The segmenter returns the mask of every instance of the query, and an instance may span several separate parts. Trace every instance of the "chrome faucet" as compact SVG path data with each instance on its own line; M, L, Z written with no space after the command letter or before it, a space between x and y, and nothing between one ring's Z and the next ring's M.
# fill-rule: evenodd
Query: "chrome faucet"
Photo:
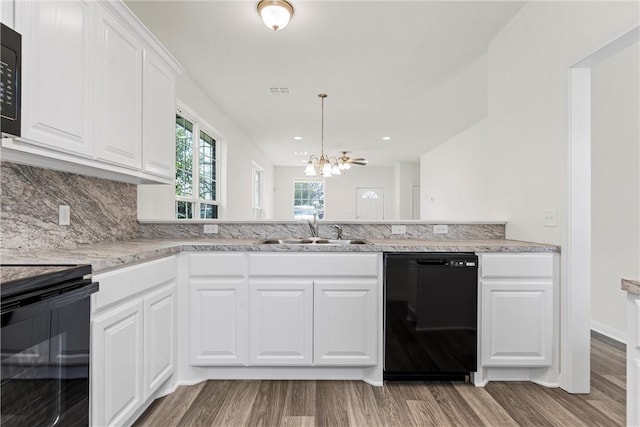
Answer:
M313 215L313 220L308 222L309 227L311 231L312 237L318 237L318 232L317 215L315 212Z
M343 231L342 227L338 225L334 225L333 228L335 228L337 232L337 238L338 240L342 240L343 239L342 235L342 231Z

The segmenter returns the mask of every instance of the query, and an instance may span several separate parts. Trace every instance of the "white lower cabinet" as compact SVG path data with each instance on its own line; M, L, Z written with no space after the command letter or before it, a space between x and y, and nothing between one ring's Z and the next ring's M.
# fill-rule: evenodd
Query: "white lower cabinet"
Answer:
M482 254L480 260L481 311L481 355L482 367L548 367L554 363L554 350L557 350L556 336L553 330L557 329L558 319L556 306L557 276L557 254L545 253L521 253L517 254Z
M233 254L189 253L190 310L189 319L190 347L190 361L193 366L217 366L234 365L263 366L377 366L381 328L379 317L381 296L380 262L381 254L339 254L335 253L299 254L267 253Z
M170 257L96 275L92 278L99 283L100 291L92 296L92 311L91 330L92 336L91 359L91 425L100 426L127 425L144 404L154 398L153 394L172 376L176 368L177 305L176 300L176 256Z
M133 415L143 401L143 373L144 369L143 348L143 301L139 298L125 305L109 311L103 315L92 320L92 424L101 426L120 425Z
M172 375L176 365L174 346L176 339L175 327L177 319L175 283L150 293L144 297L144 349L145 361L144 384L144 399L149 398L156 389Z
M316 365L377 365L377 360L377 309L377 292L378 284L377 279L345 279L341 280L323 279L314 282L314 337L315 341L314 350L314 360Z
M189 312L190 354L190 363L195 366L222 365L244 365L246 361L246 339L247 285L245 280L232 278L220 279L210 278L190 278L190 308Z
M553 299L551 283L519 282L513 281L509 283L493 282L484 282L482 289L482 303L483 307L482 326L483 341L482 354L483 366L550 366L552 361L553 335Z
M249 281L249 365L312 365L313 327L313 284L312 280L280 279L257 279Z

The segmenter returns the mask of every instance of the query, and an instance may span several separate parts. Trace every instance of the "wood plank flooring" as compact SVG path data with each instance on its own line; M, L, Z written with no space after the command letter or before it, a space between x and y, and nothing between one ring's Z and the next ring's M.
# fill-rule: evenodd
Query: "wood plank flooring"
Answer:
M358 426L625 426L625 346L598 334L593 334L591 342L591 393L586 395L569 394L558 388L552 389L525 382L491 382L484 388L477 388L468 383L454 382L386 382L384 387L374 387L360 381L208 381L192 386L179 387L175 393L155 401L136 423L135 427L206 426L288 426Z

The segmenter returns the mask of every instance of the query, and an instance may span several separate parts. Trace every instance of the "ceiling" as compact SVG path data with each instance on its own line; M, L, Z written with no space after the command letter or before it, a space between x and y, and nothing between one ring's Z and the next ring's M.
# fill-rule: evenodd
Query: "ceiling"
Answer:
M486 52L489 41L520 9L524 3L507 1L291 1L295 11L290 24L281 31L273 32L262 23L256 9L257 1L150 1L134 0L125 2L132 10L185 67L187 73L275 165L299 165L307 158L294 152L313 154L320 152L320 93L328 94L325 104L325 152L334 156L341 150L351 150L353 157L367 157L372 165L390 165L398 162L418 161L420 155L487 116L487 71ZM269 87L290 87L291 95L270 95ZM214 126L216 118L204 118Z

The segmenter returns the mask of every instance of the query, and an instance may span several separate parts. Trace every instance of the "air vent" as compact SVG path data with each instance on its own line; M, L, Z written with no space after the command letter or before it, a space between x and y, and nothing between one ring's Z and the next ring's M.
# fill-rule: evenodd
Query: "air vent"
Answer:
M269 87L269 93L273 96L280 96L291 95L291 89L288 87Z

